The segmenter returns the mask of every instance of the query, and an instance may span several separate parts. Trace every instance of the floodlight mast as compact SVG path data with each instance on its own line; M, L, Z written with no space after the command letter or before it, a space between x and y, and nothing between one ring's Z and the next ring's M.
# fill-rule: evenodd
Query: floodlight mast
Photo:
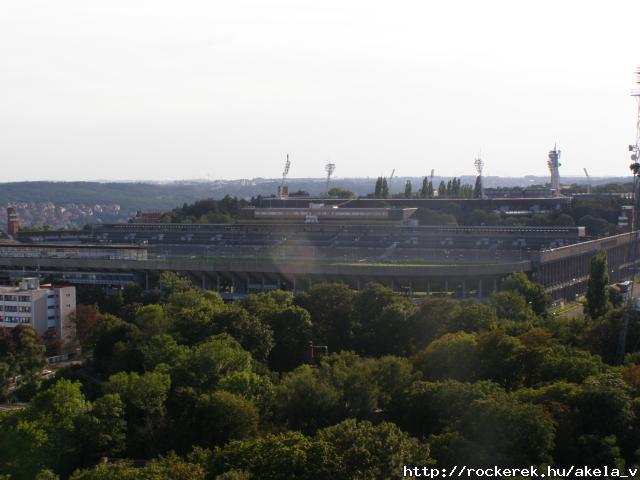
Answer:
M286 178L289 172L291 163L289 159L289 154L286 154L286 160L284 168L282 175L281 187L283 187L285 183Z
M327 174L326 185L325 192L326 196L329 196L328 191L329 193L329 186L330 180L332 175L335 170L336 166L334 163L327 163L325 166L325 170Z
M479 156L475 159L474 164L476 171L478 175L480 186L480 198L483 199L485 198L484 191L483 171L484 163L481 157L481 155L477 155Z

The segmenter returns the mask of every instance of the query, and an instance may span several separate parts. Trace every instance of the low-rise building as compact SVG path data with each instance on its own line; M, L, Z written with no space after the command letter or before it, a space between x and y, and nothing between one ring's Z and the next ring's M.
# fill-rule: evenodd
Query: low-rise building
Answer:
M76 289L72 286L64 286L40 285L38 278L25 278L16 286L0 286L0 327L11 328L21 324L31 326L41 337L50 329L54 328L62 350L75 342L75 330L71 324L71 316L76 312Z

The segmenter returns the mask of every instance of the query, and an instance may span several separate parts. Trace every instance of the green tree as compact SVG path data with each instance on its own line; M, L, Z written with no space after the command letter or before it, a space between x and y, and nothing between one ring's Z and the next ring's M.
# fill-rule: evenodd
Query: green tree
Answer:
M452 380L445 380L437 382L416 381L407 389L404 394L396 398L390 413L390 418L402 428L412 434L421 437L438 434L455 425L465 416L470 404L477 400L485 399L491 396L507 395L505 391L495 383L488 381L469 383Z
M303 362L305 349L312 337L312 326L310 314L303 308L296 306L290 306L270 314L266 319L274 334L275 345L269 356L269 364L272 369L276 371L287 371L292 369L299 365Z
M119 461L111 463L98 465L90 469L80 470L76 471L70 478L70 480L182 480L205 480L205 469L200 465L185 462L176 457L169 456L169 457L157 460L153 460L143 467L136 466L130 461Z
M575 226L575 222L573 218L569 215L565 213L563 213L557 216L553 223L558 226L568 226L570 227Z
M47 468L66 476L85 459L89 460L99 453L99 446L109 451L119 450L117 443L122 441L121 411L117 409L104 409L105 402L97 402L93 405L87 401L81 391L79 383L61 379L49 388L37 394L24 410L13 413L6 417L0 416L0 471L11 474L14 479L33 479L41 469ZM88 432L84 430L90 423L91 418L99 418L101 423L99 430L92 430L101 438L94 438L92 444L84 444L83 439Z
M193 288L191 282L185 277L183 277L176 273L166 271L168 272L162 272L160 276L160 282L161 294L164 299L174 293L182 293Z
M213 333L218 334L227 333L237 340L244 349L248 351L259 361L265 361L274 346L273 333L270 327L256 316L251 314L238 304L232 304L224 308L214 315L213 320Z
M429 196L428 193L428 183L429 185L428 177L424 176L426 177L423 177L422 186L419 193L421 198L426 198Z
M434 196L434 187L432 181L429 181L427 188L427 197L429 198L433 198Z
M111 457L122 453L126 447L126 434L127 424L124 418L125 405L117 394L107 394L97 399L91 406L91 411L86 415L79 417L76 422L76 447L78 451L82 466L93 464L103 457Z
M382 197L382 177L378 177L376 181L374 192L374 196L375 198L379 198Z
M355 194L351 191L350 190L337 187L333 187L335 188L331 188L328 192L329 197L347 198L355 198Z
M447 197L447 188L444 181L441 181L438 188L438 198L443 198Z
M413 351L419 350L425 347L434 340L447 332L446 324L449 324L458 304L452 300L444 298L426 298L421 304L418 310L412 316L410 320L411 324L410 337ZM460 330L464 330L464 327L453 332Z
M256 293L246 296L241 303L244 308L251 314L257 316L261 321L265 321L266 317L287 307L293 305L294 299L293 293L280 290L272 290L274 291Z
M510 290L504 290L492 294L490 301L491 305L495 310L499 319L510 320L517 322L522 322L531 321L535 315L532 307L524 296L518 292Z
M482 194L482 181L481 176L478 175L476 178L474 187L473 192L473 198L481 198Z
M250 371L253 364L251 354L242 349L238 342L226 335L220 335L191 348L189 352L174 368L172 374L172 381L177 386L194 388L197 392L204 393L214 390L222 378L235 372L241 372Z
M462 332L447 334L434 341L414 356L413 361L416 368L424 373L425 379L434 380L451 378L462 381L469 381L477 379L477 369L478 359L476 353L477 340L476 335Z
M389 185L388 185L386 177L382 179L381 190L381 194L382 198L388 198L389 196Z
M592 257L590 263L590 273L587 285L586 300L586 313L593 319L599 318L605 314L609 308L607 289L609 281L608 273L606 252L602 251Z
M192 345L204 339L213 333L212 317L223 308L223 300L217 292L193 290L175 292L170 294L164 306L165 312L170 321L173 334L180 343L186 343Z
M41 381L41 372L46 362L44 355L45 348L41 340L33 329L25 325L18 325L12 328L0 328L0 397L6 400L13 396L10 387L17 389L17 395L26 399L30 398L36 391Z
M304 365L285 375L277 390L277 418L286 423L289 428L306 432L313 432L318 428L332 424L339 420L342 414L340 403L340 393L336 387L321 379L311 366Z
M355 337L358 326L353 304L356 292L344 284L332 283L314 284L307 292L299 293L296 297L295 303L310 313L313 326L314 341L327 345L331 351L337 351L354 348Z
M214 445L222 446L232 439L242 439L255 435L258 429L259 417L257 409L251 401L229 392L220 390L215 392L200 395L197 401L194 413L191 419L193 423L190 429L192 436L191 444L203 446Z
M153 371L158 365L163 364L173 367L180 364L189 353L189 348L184 345L179 345L174 338L167 334L155 335L143 341L138 348L142 358L142 362L143 370L148 371Z
M231 441L218 452L213 463L216 473L221 474L225 471L242 471L252 474L251 478L266 480L288 480L297 479L320 480L346 477L338 476L341 460L338 452L329 444L306 436L299 432L286 432L278 434L270 434L253 439L242 441Z
M142 365L140 352L134 346L143 338L140 329L135 325L124 321L110 314L99 314L94 334L95 338L93 350L93 360L96 371L103 376L107 376L118 371L135 371L141 369Z
M150 336L163 334L168 332L170 325L170 321L161 305L152 304L144 306L137 310L135 317L134 322L143 333Z
M222 378L218 384L218 388L240 396L254 403L259 410L262 417L267 417L271 411L275 397L275 387L271 380L266 376L261 376L252 372L242 371L240 372L234 372Z
M545 314L551 303L551 297L545 291L543 286L528 279L527 275L522 272L514 272L503 280L502 285L502 290L514 291L520 293L531 307L533 311L536 315L541 315Z
M89 351L93 348L95 340L94 333L99 320L99 314L95 305L86 305L78 304L75 311L70 314L69 319L69 327L77 339L83 351Z
M541 406L515 402L510 398L503 396L497 396L475 401L470 404L458 427L464 441L461 446L458 461L467 461L473 465L481 466L504 465L537 465L551 462L555 435L553 419Z
M358 422L352 418L331 427L325 428L317 433L316 438L331 445L341 456L340 468L342 475L332 478L371 478L390 479L404 476L403 465L411 465L430 466L434 463L430 458L428 446L409 436L393 424L384 422L376 425L366 421Z
M410 180L407 180L405 184L404 195L405 198L411 198L412 196L412 185Z
M164 415L165 411L165 403L171 383L170 377L168 374L157 372L147 372L141 375L135 372L129 373L121 372L111 376L108 381L103 384L103 389L106 394L117 394L125 403L127 407L128 418L137 421L140 417L150 415Z

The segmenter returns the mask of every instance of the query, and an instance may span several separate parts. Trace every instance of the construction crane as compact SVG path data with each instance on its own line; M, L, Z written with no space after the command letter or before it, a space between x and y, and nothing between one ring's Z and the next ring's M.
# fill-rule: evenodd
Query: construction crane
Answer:
M587 181L587 193L590 194L591 194L592 190L592 185L590 177L586 168L583 168Z
M395 173L395 167L392 171L388 181L388 187L390 193L391 187L391 182L394 177Z
M327 163L325 166L325 170L327 174L325 192L326 196L328 196L329 187L330 179L332 175L335 170L336 166L334 163Z

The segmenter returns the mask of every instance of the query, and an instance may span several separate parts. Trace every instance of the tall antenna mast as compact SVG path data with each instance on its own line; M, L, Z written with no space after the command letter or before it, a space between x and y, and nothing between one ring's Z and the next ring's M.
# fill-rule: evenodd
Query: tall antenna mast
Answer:
M327 174L326 184L325 193L328 196L329 187L330 179L336 167L334 163L327 163L325 166L325 170Z
M630 158L632 162L630 167L634 180L632 196L631 234L632 238L629 251L630 277L634 283L636 277L639 239L636 229L637 225L637 219L640 195L638 193L638 188L640 184L640 164L639 160L640 146L640 67L637 67L634 77L635 86L631 91L631 96L635 98L638 104L638 108L636 122L636 135L635 144L629 145ZM629 318L634 307L633 302L633 296L634 284L632 284L627 293L626 302L626 307L617 347L616 364L622 364L626 350L626 342L629 323Z
M549 152L547 164L551 175L550 182L552 191L554 195L559 196L560 194L560 182L559 169L560 165L559 160L561 153L554 144L554 149Z
M480 188L481 193L480 198L484 199L485 197L484 193L483 176L483 171L484 163L482 159L480 153L476 159L475 158L474 165L475 167L479 178Z
M632 89L631 94L636 100L638 104L638 107L636 123L636 139L634 145L629 145L629 151L632 152L631 158L633 162L631 166L632 171L635 177L639 174L634 168L635 164L637 164L639 160L640 148L640 66L636 70L635 75L634 82L636 86Z

